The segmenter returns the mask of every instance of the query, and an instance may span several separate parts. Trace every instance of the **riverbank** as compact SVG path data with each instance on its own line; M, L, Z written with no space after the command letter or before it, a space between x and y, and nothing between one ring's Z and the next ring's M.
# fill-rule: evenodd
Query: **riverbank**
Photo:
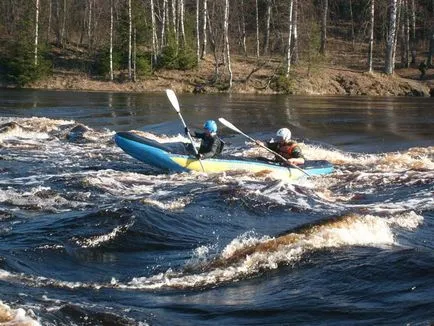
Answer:
M355 95L378 96L430 96L434 87L432 80L432 75L428 74L423 82L419 80L419 71L415 67L404 69L397 69L394 75L390 76L380 72L368 73L358 69L351 69L343 66L330 64L313 67L293 66L289 79L282 90L281 85L276 86L276 73L279 63L270 61L257 66L256 60L249 60L244 57L236 57L232 59L233 84L230 92L235 93L268 94L286 93L300 95ZM179 93L188 92L204 92L208 93L229 92L221 82L211 83L215 76L215 66L211 57L201 61L198 68L189 71L167 70L159 70L152 76L147 77L135 82L115 82L92 79L86 74L67 71L55 71L53 75L48 78L32 83L28 87L36 89L69 90L120 92L161 92L170 87ZM227 74L226 66L220 66L219 70L223 81Z

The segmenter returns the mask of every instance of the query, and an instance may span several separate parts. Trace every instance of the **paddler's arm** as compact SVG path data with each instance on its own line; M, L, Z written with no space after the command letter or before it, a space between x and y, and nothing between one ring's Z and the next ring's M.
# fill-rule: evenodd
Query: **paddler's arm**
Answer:
M198 137L196 132L192 132L186 127L185 126L184 131L185 135L188 135L190 133L191 136L196 138Z
M290 164L297 165L301 165L305 163L305 160L303 155L299 146L297 146L293 149L292 154L293 157L289 158L288 161Z

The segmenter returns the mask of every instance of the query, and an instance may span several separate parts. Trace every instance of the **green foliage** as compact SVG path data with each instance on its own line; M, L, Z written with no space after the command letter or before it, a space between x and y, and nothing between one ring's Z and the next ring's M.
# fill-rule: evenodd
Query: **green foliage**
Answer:
M294 79L292 75L290 75L287 77L282 74L278 74L280 75L275 75L272 79L270 83L270 87L273 91L281 93L291 94L292 92L293 87L294 83Z
M38 52L38 64L35 66L34 57L34 48L28 43L26 43L21 40L12 40L4 42L2 46L4 50L0 55L0 79L7 83L18 87L22 87L47 75L51 72L51 67L50 63L47 59L47 51L45 48L41 47Z
M103 48L95 54L94 61L92 68L92 73L107 78L110 72L110 48ZM122 59L122 54L118 51L113 50L113 70L118 70L120 67Z
M178 58L178 69L183 70L188 70L193 68L197 66L197 61L196 54L189 48L184 47L179 51Z
M137 55L136 62L136 75L139 77L146 76L150 76L152 73L151 57L151 53L145 53L147 54L143 54Z
M158 56L156 65L157 69L165 68L167 69L188 70L193 68L197 66L197 60L196 55L193 50L187 47L184 47L178 50L177 47L170 43L162 49L162 53Z
M158 56L157 61L156 67L158 68L177 69L178 67L178 63L177 48L173 45L169 43L168 45L163 48L161 54Z

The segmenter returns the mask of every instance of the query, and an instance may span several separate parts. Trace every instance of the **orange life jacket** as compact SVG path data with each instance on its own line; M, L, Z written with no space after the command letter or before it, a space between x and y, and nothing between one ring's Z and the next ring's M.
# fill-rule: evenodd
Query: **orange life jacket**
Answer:
M282 156L287 159L293 158L293 154L292 153L294 149L298 146L297 143L290 143L292 144L287 144L279 145L278 148L278 153Z

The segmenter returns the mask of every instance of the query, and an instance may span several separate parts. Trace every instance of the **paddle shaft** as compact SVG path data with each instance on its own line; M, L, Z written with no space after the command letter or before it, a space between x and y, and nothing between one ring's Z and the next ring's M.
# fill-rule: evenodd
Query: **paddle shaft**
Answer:
M219 118L219 121L226 126L235 131L241 134L259 146L265 149L276 156L283 160L284 162L285 163L299 170L308 176L310 176L308 173L299 167L291 163L284 157L278 153L265 146L259 142L243 132L228 121L227 120L223 118Z
M198 151L195 146L191 135L184 120L180 111L179 101L178 100L173 90L169 89L166 89L166 94L172 106L177 112L180 119L184 127L184 129L187 129L187 135L189 139L192 146L194 152L196 156L198 155ZM199 162L201 166L203 172L205 172L205 171L204 167L200 158L199 157Z

